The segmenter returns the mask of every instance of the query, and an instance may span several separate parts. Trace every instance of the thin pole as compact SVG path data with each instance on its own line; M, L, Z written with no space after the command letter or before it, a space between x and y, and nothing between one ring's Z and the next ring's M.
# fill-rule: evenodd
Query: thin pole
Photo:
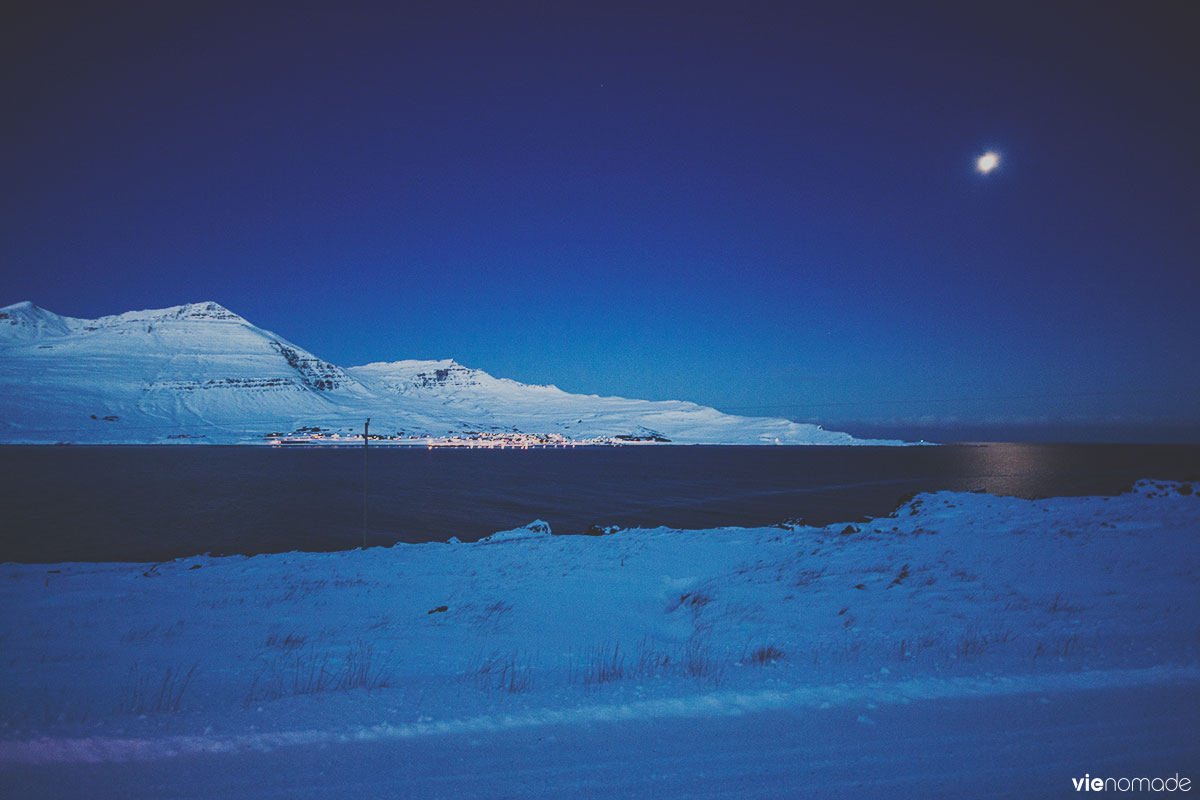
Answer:
M369 469L367 456L368 448L368 434L370 418L365 421L363 437L364 439L364 484L363 507L363 542L362 547L365 551L366 546L367 526L368 492L368 487Z

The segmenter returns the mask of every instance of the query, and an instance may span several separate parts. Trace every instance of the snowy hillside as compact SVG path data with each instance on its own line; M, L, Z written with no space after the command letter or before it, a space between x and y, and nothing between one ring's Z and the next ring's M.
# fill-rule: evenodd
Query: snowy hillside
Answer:
M404 407L432 418L440 414L460 421L461 426L482 430L511 429L525 432L554 433L576 440L620 436L650 440L663 439L678 443L795 444L860 444L847 434L779 419L739 417L685 401L652 401L567 393L551 385L529 385L506 379L499 379L449 360L433 361L408 361L377 363L348 369L348 373L381 396L401 402Z
M533 386L494 377L449 361L398 361L343 369L209 301L156 310L136 311L90 320L62 317L26 301L0 309L0 443L145 443L178 442L235 443L268 441L271 434L333 435L361 432L364 419L372 418L371 431L393 441L494 442L534 436L533 441L668 441L678 443L764 444L861 444L849 435L780 419L737 417L681 400L661 402L569 394L551 386Z
M339 368L211 302L83 320L59 316L26 302L0 309L0 440L11 442L151 442L205 438L210 441L240 441L273 421L285 424L297 420L322 419L356 403L369 403L370 395Z

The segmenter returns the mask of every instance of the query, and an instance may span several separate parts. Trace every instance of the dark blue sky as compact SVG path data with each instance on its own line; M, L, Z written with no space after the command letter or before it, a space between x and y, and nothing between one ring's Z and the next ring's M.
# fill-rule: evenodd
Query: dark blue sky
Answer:
M579 392L693 400L727 410L787 416L859 432L979 438L1199 439L1200 72L1188 2L968 3L125 3L71 5L47 1L6 23L0 44L3 304L25 299L78 318L212 299L342 366L378 360L451 357L494 374ZM1000 168L983 177L973 163L987 149L1001 153Z

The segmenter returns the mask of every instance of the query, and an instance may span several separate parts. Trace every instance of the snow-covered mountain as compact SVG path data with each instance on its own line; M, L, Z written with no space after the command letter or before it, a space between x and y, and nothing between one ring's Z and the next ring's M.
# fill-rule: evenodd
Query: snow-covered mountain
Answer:
M24 301L0 309L0 443L148 443L196 441L214 443L262 442L270 434L317 428L329 433L361 432L363 420L371 417L371 433L401 437L453 437L527 434L574 440L602 439L741 444L865 444L845 434L780 419L738 417L684 401L661 402L570 394L552 386L533 386L495 377L448 360L377 363L343 369L209 301L162 309L129 312L89 321L61 316Z
M410 361L375 363L347 370L349 374L380 396L390 398L428 417L455 420L463 428L486 431L495 429L558 434L577 440L623 436L652 440L656 438L689 443L724 443L851 444L857 442L848 435L779 419L732 416L695 403L680 401L654 401L567 393L552 385L530 385L496 377L449 360L433 361Z

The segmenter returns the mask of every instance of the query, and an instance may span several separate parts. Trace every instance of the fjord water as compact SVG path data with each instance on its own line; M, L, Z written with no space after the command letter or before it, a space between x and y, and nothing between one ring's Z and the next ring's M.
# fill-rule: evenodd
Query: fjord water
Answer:
M1200 445L989 444L933 447L703 447L648 446L531 450L401 449L371 448L368 457L366 535L368 545L478 538L541 518L557 533L584 533L592 526L665 526L698 529L732 525L765 525L796 519L822 524L886 515L907 495L919 491L983 489L991 493L1027 497L1118 493L1140 478L1189 480L1200 476ZM363 541L364 457L363 448L158 447L48 447L0 446L3 503L0 561L160 561L183 556L350 549Z

